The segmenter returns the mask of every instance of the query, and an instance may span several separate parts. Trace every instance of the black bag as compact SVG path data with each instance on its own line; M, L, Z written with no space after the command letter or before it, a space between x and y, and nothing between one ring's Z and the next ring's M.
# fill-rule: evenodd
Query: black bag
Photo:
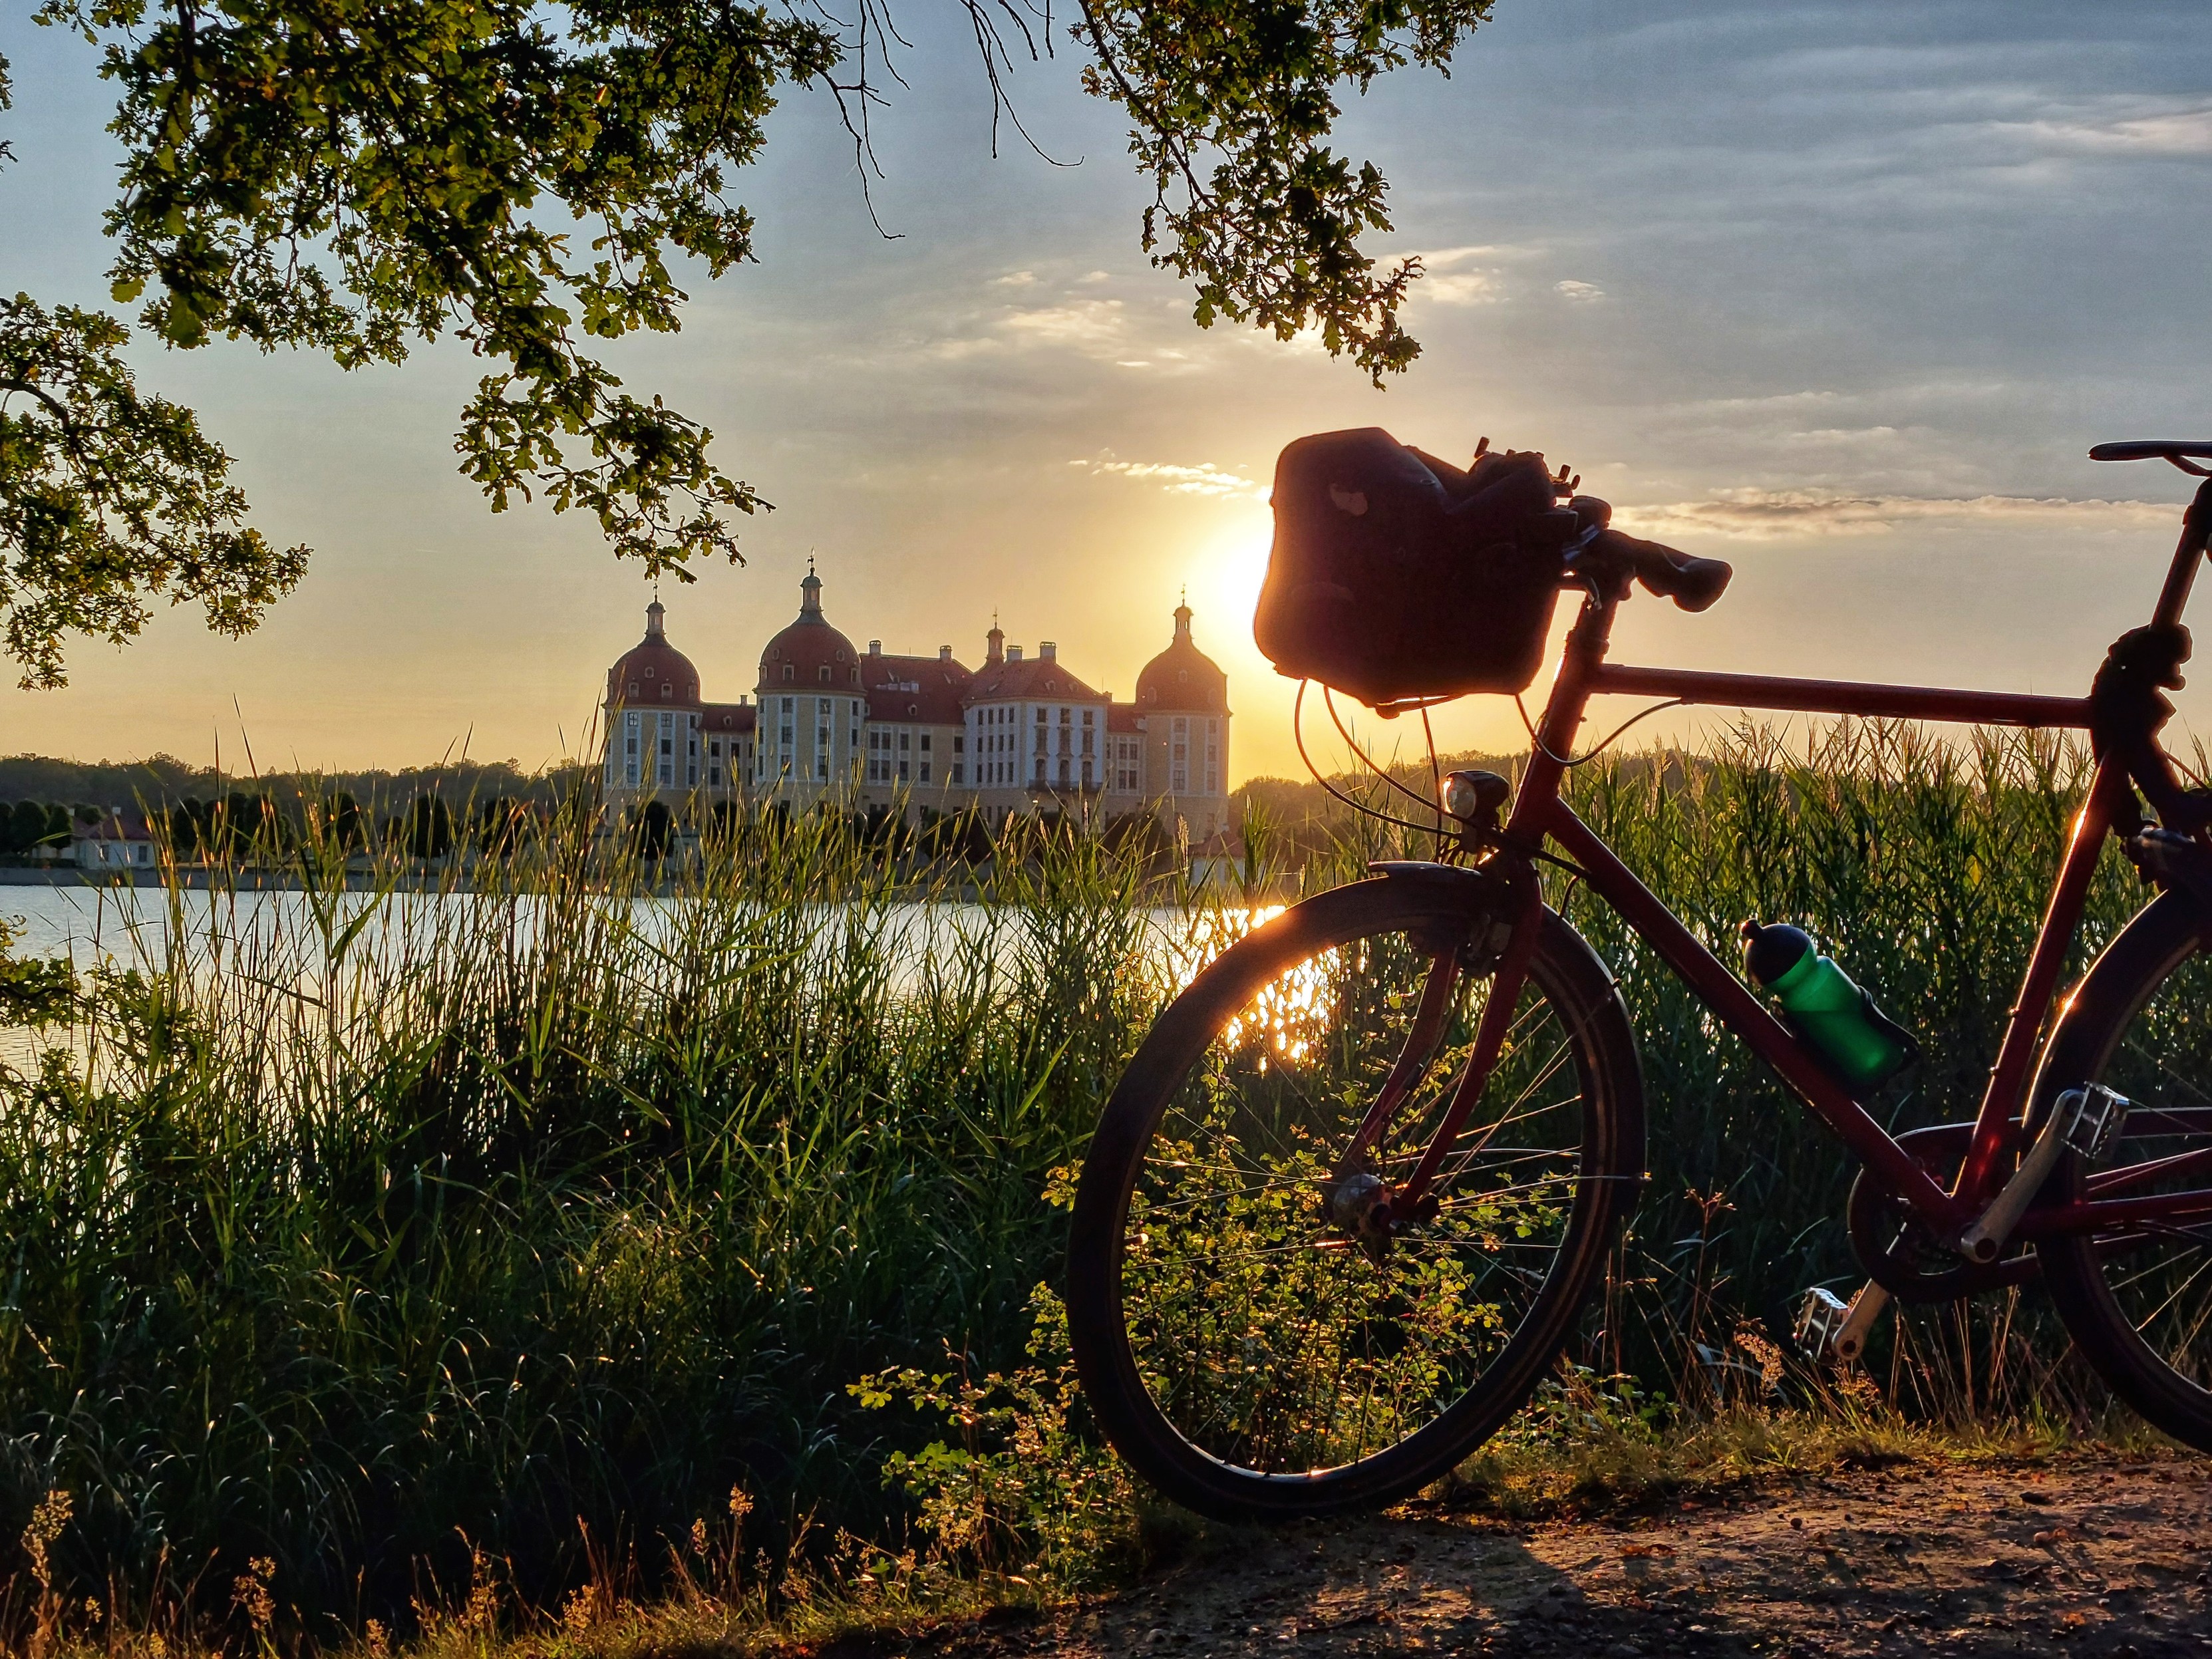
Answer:
M1255 617L1255 642L1283 675L1317 679L1374 706L1480 692L1517 692L1529 684L1540 663L1562 574L1565 545L1576 532L1574 514L1554 507L1558 493L1540 453L1486 453L1467 471L1397 442L1378 428L1302 437L1280 453L1273 487L1274 542Z

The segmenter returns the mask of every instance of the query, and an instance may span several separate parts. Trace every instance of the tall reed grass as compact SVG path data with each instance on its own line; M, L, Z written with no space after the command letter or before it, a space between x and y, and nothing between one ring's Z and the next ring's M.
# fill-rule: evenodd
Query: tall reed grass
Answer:
M1146 1024L1196 961L1249 923L1242 903L1164 891L1133 858L1058 830L1004 844L964 905L968 871L937 872L835 819L761 820L664 871L568 814L542 837L411 893L393 862L368 894L345 889L343 849L292 838L298 896L167 890L142 950L88 974L41 1063L0 1076L0 1173L8 1252L0 1338L0 1536L13 1537L57 1491L72 1505L50 1549L56 1579L123 1607L198 1606L219 1625L240 1575L263 1584L289 1632L322 1638L453 1593L493 1559L541 1607L613 1553L655 1570L705 1518L735 1514L771 1558L805 1529L896 1540L904 1503L885 1464L943 1432L925 1417L872 1409L851 1385L899 1370L975 1376L1022 1363L1037 1285L1057 1278L1063 1212L1048 1202ZM1601 760L1577 775L1576 805L1718 951L1747 916L1808 925L1930 1053L1888 1105L1899 1126L1971 1116L2086 767L2075 750L2014 738L1948 749L1909 732L1851 726L1797 754L1753 732L1715 755ZM1694 1407L1763 1390L1773 1372L1737 1333L1780 1330L1795 1291L1850 1276L1838 1215L1850 1171L1839 1151L1586 893L1558 889L1558 901L1618 969L1644 1047L1653 1181L1576 1362ZM2011 1297L1964 1316L1911 1316L1873 1375L1900 1409L1923 1415L2101 1409L2050 1328ZM1401 848L1353 824L1295 877L1314 890ZM2141 900L2131 871L2115 859L2100 869L2081 948L2093 951ZM1249 877L1271 884L1257 836Z

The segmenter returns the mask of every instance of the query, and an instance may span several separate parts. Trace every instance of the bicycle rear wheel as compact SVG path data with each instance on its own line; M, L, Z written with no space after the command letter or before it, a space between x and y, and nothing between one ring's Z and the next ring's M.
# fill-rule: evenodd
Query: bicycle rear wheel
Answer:
M1108 1104L1079 1181L1071 1242L1068 1307L1075 1354L1092 1411L1112 1443L1139 1473L1182 1504L1218 1516L1279 1516L1386 1504L1440 1477L1522 1404L1560 1348L1642 1178L1641 1076L1625 1012L1607 971L1577 934L1548 911L1503 1054L1435 1182L1436 1215L1384 1245L1346 1231L1336 1197L1356 1129L1396 1067L1419 1073L1382 1142L1351 1174L1395 1185L1410 1175L1450 1097L1492 986L1487 969L1466 969L1469 939L1491 931L1492 883L1443 872L1358 883L1297 905L1224 953L1165 1011Z
M2063 1091L2096 1082L2115 1090L2133 1103L2118 1142L2094 1167L2069 1151L2045 1191L2062 1202L2089 1197L2134 1200L2212 1191L2212 927L2192 899L2168 893L2145 908L2099 957L2053 1038L2035 1095L2044 1108ZM2203 1450L2212 1451L2212 1206L2112 1229L2104 1235L2045 1240L2037 1245L2046 1284L2079 1351L2119 1396L2156 1427Z

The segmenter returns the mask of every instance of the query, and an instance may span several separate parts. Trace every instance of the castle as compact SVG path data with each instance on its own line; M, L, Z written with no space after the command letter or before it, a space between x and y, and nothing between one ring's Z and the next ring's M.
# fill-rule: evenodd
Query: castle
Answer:
M752 701L704 702L696 668L667 639L659 599L647 606L645 637L608 671L604 710L604 796L615 805L659 793L714 802L784 803L796 811L829 801L845 810L980 810L994 823L1008 814L1084 816L1098 822L1143 811L1194 843L1229 829L1227 676L1193 643L1188 605L1176 607L1172 641L1139 673L1133 702L1118 703L1073 676L1046 641L1030 658L992 626L982 666L971 672L941 645L933 658L887 654L874 639L862 653L823 615L821 582L810 566L797 617L763 647Z

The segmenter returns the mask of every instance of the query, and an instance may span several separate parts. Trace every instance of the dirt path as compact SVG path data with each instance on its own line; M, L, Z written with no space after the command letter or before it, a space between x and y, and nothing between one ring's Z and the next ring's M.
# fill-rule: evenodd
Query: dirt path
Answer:
M2118 1462L2081 1459L2004 1467L1924 1464L1807 1477L1731 1497L1679 1499L1645 1516L1522 1525L1420 1512L1255 1535L1249 1548L1162 1574L1115 1597L1028 1624L1008 1620L939 1632L911 1644L917 1652L1050 1656L1054 1659L1245 1659L1279 1655L1530 1654L1591 1659L1658 1659L1676 1655L2003 1654L2212 1655L2212 1462Z

